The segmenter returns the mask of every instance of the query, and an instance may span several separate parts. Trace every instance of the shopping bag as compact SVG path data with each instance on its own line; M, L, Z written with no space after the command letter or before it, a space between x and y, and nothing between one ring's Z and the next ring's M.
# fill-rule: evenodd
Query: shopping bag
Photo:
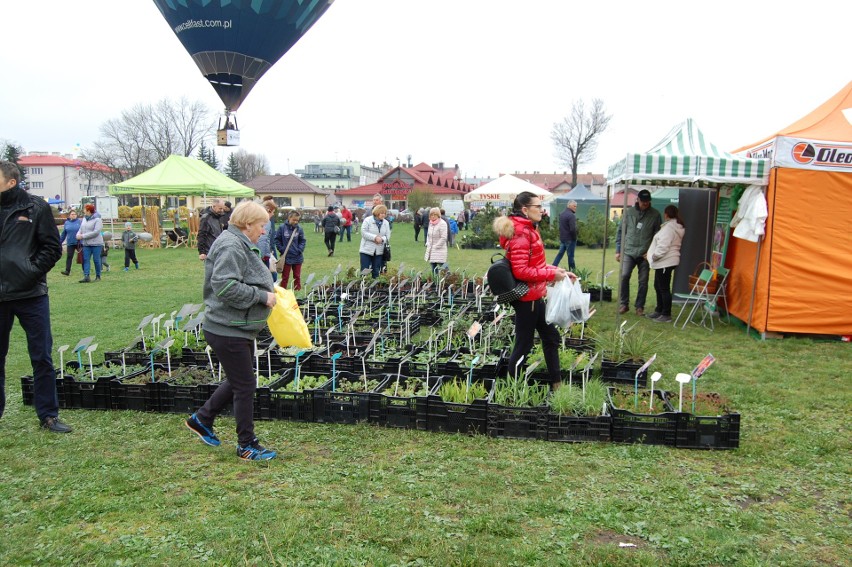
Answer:
M583 292L578 278L573 283L568 277L555 284L547 293L546 321L564 328L568 327L572 324L586 321L589 317L590 294Z
M392 257L391 255L391 251L390 244L386 242L384 247L383 254L383 259L385 263L390 262Z
M267 324L273 336L278 344L283 347L293 346L305 348L313 348L308 329L292 290L286 289L275 285L276 303L267 319Z
M76 263L79 264L83 264L83 253L82 249L78 249L76 253Z

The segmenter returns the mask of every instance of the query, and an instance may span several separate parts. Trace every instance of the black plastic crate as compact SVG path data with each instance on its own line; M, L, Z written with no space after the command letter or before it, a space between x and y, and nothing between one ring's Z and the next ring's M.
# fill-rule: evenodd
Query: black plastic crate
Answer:
M112 409L121 410L131 410L149 412L160 412L159 392L160 388L158 383L154 382L148 382L141 384L129 384L122 381L122 379L115 379L110 384L110 397Z
M180 363L185 366L210 367L210 360L208 357L207 352L203 350L199 351L188 348L183 348ZM215 354L215 353L211 348L210 356L212 359L215 370L218 364L218 359ZM171 363L175 364L174 359Z
M617 363L604 359L601 362L601 380L605 382L634 386L636 373L645 362L625 362ZM638 388L644 388L647 384L647 369L638 375Z
M545 406L535 407L513 407L496 404L488 404L487 423L487 434L492 437L511 439L529 439L546 440L548 423L547 414L549 408Z
M612 418L608 416L590 416L586 417L570 416L565 416L549 413L547 417L547 440L559 442L610 442L612 435Z
M86 379L78 380L68 372L76 372L80 367L78 361L68 361L66 365L66 371L64 375L63 388L65 395L65 407L69 409L97 409L106 410L111 409L110 393L111 389L110 382L122 373L121 365L107 368L111 374L97 377L94 381ZM84 364L83 369L88 370L89 366ZM95 365L97 369L103 365Z
M431 377L426 381L427 395L414 397L393 396L397 381L397 375L391 375L382 389L371 394L369 410L369 421L381 426L425 430L427 417L427 398L440 382L440 377ZM412 380L424 381L426 378L399 376L400 385L405 386Z
M589 338L571 338L567 337L564 339L565 347L578 351L585 351L590 352L595 349L594 341Z
M318 390L313 390L314 420L318 422L354 424L369 419L370 392L354 392L332 391L332 379ZM350 379L359 379L360 375L347 372L338 374L338 376ZM377 390L381 389L389 379L382 374ZM368 379L374 379L378 377L368 375Z
M66 375L63 381L64 383L63 389L65 393L65 403L67 408L72 409L92 409L107 410L112 409L111 402L111 383L115 378L115 376L99 377L94 381L77 381L74 377Z
M442 378L433 393L427 397L427 414L426 427L428 431L471 434L477 433L484 435L487 431L487 419L488 403L493 395L495 381L491 379L483 380L488 393L485 398L475 400L469 404L454 403L444 401L437 393L443 380Z
M735 413L718 416L697 416L682 413L679 420L676 444L677 448L702 449L735 449L739 447L740 422L740 413Z
M32 376L25 375L21 377L22 404L29 406L34 406L34 381ZM59 370L56 370L56 386L58 401L58 407L61 409L67 409L64 387L64 378L60 378Z
M636 443L676 447L677 443L679 423L685 414L674 412L667 400L667 396L664 391L654 390L654 394L659 402L659 407L667 411L656 414L640 414L614 407L610 394L607 410L612 418L612 441L622 443Z

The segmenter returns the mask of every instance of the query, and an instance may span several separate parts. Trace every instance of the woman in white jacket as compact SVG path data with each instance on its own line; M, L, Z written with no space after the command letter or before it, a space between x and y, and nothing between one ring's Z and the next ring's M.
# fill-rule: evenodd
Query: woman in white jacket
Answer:
M657 304L654 312L647 316L656 322L665 323L671 322L672 297L671 288L672 275L675 269L679 265L681 245L685 232L684 224L677 207L670 205L664 209L664 222L659 230L655 235L645 257L649 262L650 267L655 269L654 286L657 300Z
M383 257L385 246L389 242L391 234L390 225L385 218L388 209L383 205L373 207L372 215L364 218L361 229L361 241L359 249L361 270L371 268L372 278L377 278L383 266Z
M435 274L439 268L447 266L448 250L448 224L441 218L440 209L436 207L429 210L429 219L428 230L426 234L426 249L424 260L430 263L432 269L432 273Z

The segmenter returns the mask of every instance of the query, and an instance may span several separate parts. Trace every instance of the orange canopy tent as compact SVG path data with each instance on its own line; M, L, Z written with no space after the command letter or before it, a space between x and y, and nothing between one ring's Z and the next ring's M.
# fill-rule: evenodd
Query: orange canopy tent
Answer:
M741 148L736 153L750 157L771 159L771 169L766 194L768 214L763 238L758 243L731 237L726 264L731 268L728 283L729 312L766 336L768 332L852 336L852 230L848 227L852 219L852 81L839 92L808 115L761 142Z

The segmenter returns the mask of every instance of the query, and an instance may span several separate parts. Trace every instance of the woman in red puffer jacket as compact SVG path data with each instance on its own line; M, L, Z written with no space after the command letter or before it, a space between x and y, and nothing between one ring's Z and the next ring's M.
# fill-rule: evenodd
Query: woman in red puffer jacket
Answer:
M493 224L494 231L500 236L500 246L507 251L506 256L511 264L514 277L528 285L530 291L512 304L515 310L515 344L509 359L508 373L513 376L519 359L527 356L533 347L535 330L537 330L542 341L545 361L548 369L548 376L552 388L557 388L561 382L559 358L560 335L555 326L546 322L544 297L546 296L548 283L562 280L566 277L577 278L574 274L563 269L547 264L543 242L535 226L542 219L542 205L538 196L530 192L521 192L514 200L512 213L505 217L498 217Z

